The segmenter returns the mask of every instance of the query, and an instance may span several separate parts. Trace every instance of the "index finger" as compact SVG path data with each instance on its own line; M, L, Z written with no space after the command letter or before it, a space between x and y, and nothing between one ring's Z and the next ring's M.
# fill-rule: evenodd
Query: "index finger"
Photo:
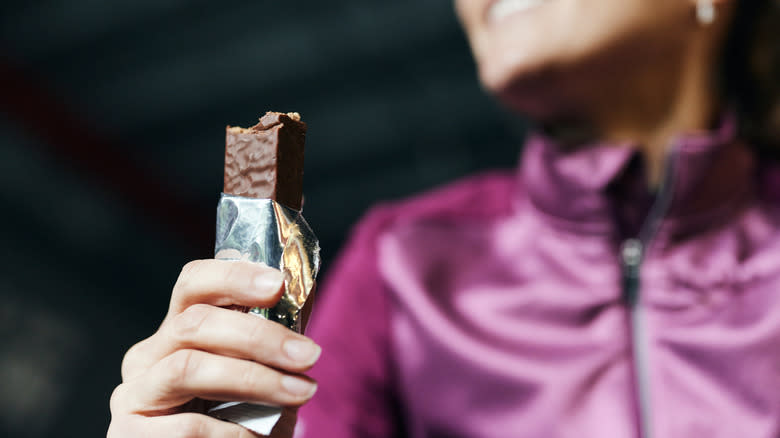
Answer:
M193 305L201 303L221 307L233 306L264 307L271 307L279 300L284 284L284 275L278 270L263 264L244 261L231 261L210 259L189 262L183 268L173 289L167 320Z

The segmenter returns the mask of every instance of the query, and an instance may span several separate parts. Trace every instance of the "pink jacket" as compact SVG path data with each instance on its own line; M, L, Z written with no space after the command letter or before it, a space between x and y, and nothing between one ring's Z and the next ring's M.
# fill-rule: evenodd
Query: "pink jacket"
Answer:
M647 193L640 156L628 145L591 145L566 154L542 136L533 137L526 146L520 169L514 173L495 173L474 177L422 196L376 208L360 224L321 289L309 333L324 349L311 375L319 381L318 394L300 411L298 437L471 437L618 438L723 437L778 438L780 432L780 203L770 188L780 188L780 170L759 161L745 145L735 139L735 124L727 120L716 132L678 137L668 159L666 178L656 197Z

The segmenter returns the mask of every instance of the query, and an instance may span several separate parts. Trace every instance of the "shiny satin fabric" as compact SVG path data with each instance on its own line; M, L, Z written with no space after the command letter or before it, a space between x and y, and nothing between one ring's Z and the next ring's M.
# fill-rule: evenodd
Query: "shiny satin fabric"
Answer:
M311 375L319 381L318 394L300 411L298 437L547 437L640 437L634 341L621 285L620 244L638 230L655 198L647 188L641 159L632 145L591 145L568 152L546 137L534 136L527 143L517 172L498 172L470 178L416 198L377 207L358 226L324 284L309 332L324 350ZM639 301L646 318L647 383L650 390L646 418L654 437L773 438L780 436L780 208L780 167L757 160L750 148L737 140L735 122L727 118L716 131L677 137L670 150L674 157L672 199L641 265Z

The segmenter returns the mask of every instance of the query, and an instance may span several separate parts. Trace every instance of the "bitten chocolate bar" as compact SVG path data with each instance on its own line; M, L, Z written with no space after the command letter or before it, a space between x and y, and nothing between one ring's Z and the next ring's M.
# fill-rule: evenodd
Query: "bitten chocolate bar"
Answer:
M250 128L226 127L226 138L224 180L224 193L237 196L271 199L294 210L300 210L302 201L304 150L306 124L302 122L298 113L288 113L268 112L260 119L258 124Z
M249 128L228 127L226 134L224 190L217 205L215 259L240 260L265 264L279 270L285 274L284 290L278 302L270 308L251 308L233 307L267 319L300 333L304 327L304 315L310 307L320 263L318 240L301 214L304 143L306 127L297 113L267 112L256 126ZM269 435L281 416L282 408L265 406L236 401L221 403L209 409L209 415L239 424L263 436Z

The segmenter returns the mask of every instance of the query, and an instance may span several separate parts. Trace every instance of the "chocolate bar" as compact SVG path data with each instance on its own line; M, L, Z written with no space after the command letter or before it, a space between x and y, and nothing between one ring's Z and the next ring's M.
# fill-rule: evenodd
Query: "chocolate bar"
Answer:
M284 290L278 302L269 308L248 308L232 306L236 310L246 311L282 325L297 332L302 332L306 312L310 309L320 262L318 240L301 213L304 139L306 127L297 113L281 113L269 112L252 128L227 127L226 134L224 189L217 207L215 258L225 260L241 260L263 264L279 270L285 274ZM239 424L263 436L269 435L281 416L282 408L238 402L222 402L207 411L212 416Z
M226 138L224 180L224 194L253 198L265 198L270 199L295 210L300 210L302 202L304 149L306 124L302 122L298 113L288 113L268 112L260 119L258 124L250 128L226 127Z

